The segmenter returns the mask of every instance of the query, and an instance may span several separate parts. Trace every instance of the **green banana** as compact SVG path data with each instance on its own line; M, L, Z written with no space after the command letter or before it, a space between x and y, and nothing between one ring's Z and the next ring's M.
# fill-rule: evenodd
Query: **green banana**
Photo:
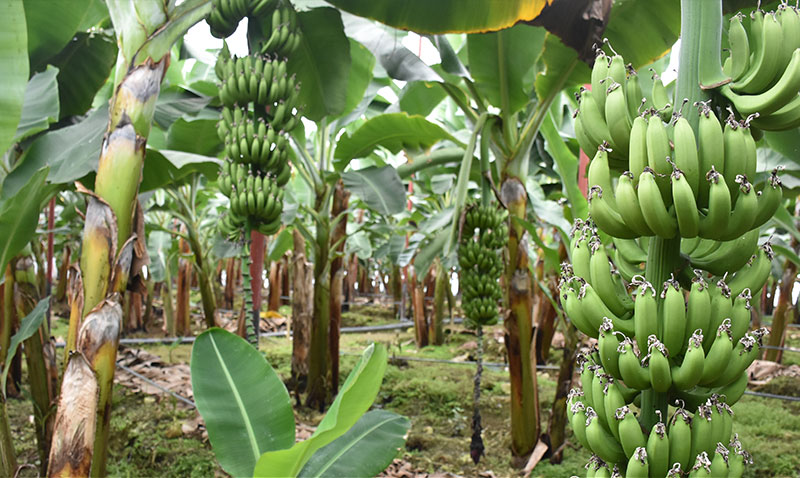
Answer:
M659 312L660 324L658 337L668 351L671 350L674 356L681 349L684 343L687 323L686 314L686 307L682 290L680 284L672 277L664 283L661 295L660 314Z
M679 232L681 237L688 238L697 237L699 233L699 215L694 192L681 169L675 169L671 176L672 181L672 194L675 214Z
M699 383L703 373L705 356L702 346L703 336L700 329L697 329L688 340L688 348L684 356L680 366L673 366L671 370L672 381L676 388L683 390L689 390ZM682 464L685 469L688 463Z
M730 192L723 177L712 167L706 176L710 186L708 204L708 213L700 219L700 228L699 233L700 237L719 240L727 227L727 223L730 217L731 207L731 197Z
M725 318L717 331L716 338L710 348L705 358L704 362L703 373L699 383L701 385L710 384L724 372L730 358L732 350L732 344L730 332L730 318Z
M647 224L654 233L659 236L668 239L674 237L677 233L677 220L669 212L656 182L655 171L647 167L640 177L638 192L639 203L645 220Z
M637 234L641 236L649 236L654 234L646 222L641 209L637 193L634 187L632 173L626 171L619 178L615 192L615 196L616 202L620 216L626 225Z
M602 188L595 186L589 190L589 213L592 219L602 231L612 236L627 239L631 239L637 237L636 233L625 224L618 211L616 211L604 196Z
M729 47L731 62L731 78L735 81L740 79L749 68L750 55L750 51L747 32L742 23L742 13L731 16L728 32Z
M758 10L753 13L752 20L752 25L759 23L758 31L752 34L760 33L760 38L752 38L756 47L752 52L750 67L745 75L738 80L730 84L730 89L739 93L753 94L763 91L773 80L776 76L780 67L782 34L781 27L774 13L765 14Z
M647 361L651 385L654 391L658 393L664 393L671 387L672 383L671 373L667 348L653 335L648 338L648 356L644 359Z
M669 463L678 464L681 469L687 469L691 458L690 454L691 450L691 416L682 408L678 408L671 419L668 433L669 443Z
M651 476L665 476L669 468L669 457L670 449L669 440L664 423L660 420L653 427L648 438L646 448Z

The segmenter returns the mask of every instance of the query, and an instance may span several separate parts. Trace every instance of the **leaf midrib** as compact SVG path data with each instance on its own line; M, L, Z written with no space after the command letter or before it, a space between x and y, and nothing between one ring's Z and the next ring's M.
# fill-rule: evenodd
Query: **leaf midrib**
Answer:
M217 357L236 401L243 419L248 436L255 461L257 462L261 454L258 445L250 419L236 385L226 366L215 340L212 334L209 337Z
M403 417L393 416L385 419L366 430L355 439L350 442L350 446L340 449L318 472L315 476L317 477L321 477L325 471L333 465L342 455L361 441L369 434L383 425L394 420L398 420Z
M380 190L374 182L366 175L357 171L354 172L360 175L364 180L367 185L373 188L383 207L383 212L388 215L390 213L388 205L380 192Z

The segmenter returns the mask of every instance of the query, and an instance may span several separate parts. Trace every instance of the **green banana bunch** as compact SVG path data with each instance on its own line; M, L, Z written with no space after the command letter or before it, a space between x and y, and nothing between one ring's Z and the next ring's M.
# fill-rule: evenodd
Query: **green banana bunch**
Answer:
M218 227L226 237L234 237L236 228L254 229L266 235L274 234L280 229L284 187L291 175L288 134L299 122L299 88L294 75L288 74L286 57L298 46L300 39L296 13L288 2L276 0L213 0L213 9L207 20L214 35L223 38L233 33L241 19L248 17L263 29L267 40L258 47L258 53L242 57L232 57L225 43L215 66L215 73L220 81L219 94L222 107L220 120L217 125L217 133L224 146L224 162L218 181L220 189L230 200L230 212Z
M461 267L462 305L468 323L476 327L494 324L499 317L497 303L502 297L502 290L498 282L502 269L502 262L499 251L504 245L508 233L506 221L508 212L486 205L470 204L464 212L458 254L459 263Z
M211 33L214 37L222 39L226 38L232 35L237 28L239 23L244 17L249 16L256 18L262 16L268 9L272 7L275 0L212 0L212 10L206 20L210 28Z
M796 7L783 3L775 12L766 12L756 9L751 15L749 25L745 26L742 14L735 15L730 19L729 34L729 46L730 56L726 59L724 70L731 78L730 82L720 87L719 92L743 115L757 115L753 120L753 125L761 129L770 131L793 129L800 125L800 53L800 16Z

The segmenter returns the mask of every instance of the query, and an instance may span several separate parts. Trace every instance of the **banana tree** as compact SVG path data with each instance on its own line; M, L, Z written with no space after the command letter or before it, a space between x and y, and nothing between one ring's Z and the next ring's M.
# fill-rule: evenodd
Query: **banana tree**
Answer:
M187 242L193 256L193 268L197 275L206 327L210 328L218 325L216 299L216 293L212 282L213 272L211 268L215 263L214 257L211 253L214 236L214 225L219 219L211 202L214 198L204 193L205 189L203 178L195 173L190 180L188 185L169 188L167 192L172 201L167 207L170 214L181 222L186 228L180 230L168 229L169 232L183 239Z
M82 190L89 197L81 256L83 311L70 319L79 324L77 338L68 342L76 344L75 352L70 355L62 383L50 457L49 476L82 475L101 476L105 474L112 386L122 310L119 303L119 295L128 285L130 272L140 270L144 245L142 211L137 206L137 191L141 180L147 139L150 131L161 82L167 70L172 45L192 25L206 16L212 7L206 1L187 1L176 7L174 2L151 1L147 2L108 2L108 8L120 48L108 121L95 182L95 191ZM96 401L85 399L96 395Z

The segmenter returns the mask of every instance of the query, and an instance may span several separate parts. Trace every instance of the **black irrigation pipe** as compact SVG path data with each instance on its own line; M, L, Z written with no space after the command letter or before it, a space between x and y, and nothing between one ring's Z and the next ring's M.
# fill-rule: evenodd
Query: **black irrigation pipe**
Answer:
M756 396L766 398L778 399L795 402L800 402L800 397L773 394L764 392L759 392L746 390L743 394Z
M120 339L120 344L125 345L143 345L156 344L193 343L197 337L193 336L186 336L184 337L143 338L124 338ZM342 327L339 333L349 333L378 332L390 330L405 330L414 326L413 321L403 321L397 323L371 326L349 327ZM291 334L291 332L282 331L284 332L269 332L260 334L261 337L283 337ZM65 342L58 342L54 345L58 348L65 348ZM454 318L453 323L463 323L463 318Z
M766 349L779 350L792 352L796 353L800 353L800 349L795 348L791 347L778 346L766 345L761 345L761 348Z
M117 366L126 372L165 392L166 392L178 400L182 402L187 404L193 408L197 408L195 402L172 391L155 382L133 370L126 366L121 364L117 364Z

